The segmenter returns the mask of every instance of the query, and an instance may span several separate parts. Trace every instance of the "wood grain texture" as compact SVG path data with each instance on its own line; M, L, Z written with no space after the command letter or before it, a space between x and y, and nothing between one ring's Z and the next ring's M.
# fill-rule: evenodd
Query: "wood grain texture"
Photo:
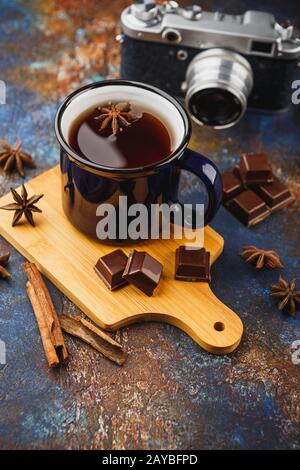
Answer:
M188 283L174 280L175 249L184 242L180 240L164 240L139 243L138 249L145 250L164 265L163 277L153 297L149 298L132 286L128 286L117 291L110 292L95 273L93 267L99 257L110 252L112 247L88 238L71 225L63 213L60 197L60 178L58 166L31 180L26 185L29 195L42 193L46 196L39 202L39 207L43 210L43 214L35 214L36 227L32 228L24 222L15 227L11 227L11 212L0 211L0 233L29 260L35 263L42 272L89 317L104 329L113 330L136 321L153 320L168 322L182 329L207 351L217 354L225 354L234 350L240 342L243 330L242 322L236 314L216 298L207 283ZM209 227L205 227L205 247L211 254L211 261L214 262L222 252L224 243L222 237ZM11 195L7 194L0 199L0 207L10 202ZM123 247L124 251L128 254L131 248Z

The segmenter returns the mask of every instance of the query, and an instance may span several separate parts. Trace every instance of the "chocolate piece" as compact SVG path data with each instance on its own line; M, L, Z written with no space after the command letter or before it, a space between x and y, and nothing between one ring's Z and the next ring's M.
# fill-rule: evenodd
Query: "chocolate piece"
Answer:
M175 267L175 279L179 280L188 281L195 281L210 282L210 253L205 250L205 248L197 248L191 247L181 246L176 250Z
M241 157L239 164L239 172L242 179L245 184L257 184L261 183L272 182L273 178L272 169L266 154L262 153L243 153Z
M127 284L127 280L122 277L128 258L122 250L118 249L100 258L97 262L94 268L96 272L105 284L110 290L114 290L118 288Z
M222 195L223 202L225 202L234 197L238 194L243 191L243 186L241 180L237 178L233 171L226 171L222 173L223 193L223 197Z
M274 177L274 181L271 183L263 184L253 187L253 191L254 191L262 198L272 211L279 209L286 206L294 201L296 199L292 195L288 189L281 181Z
M229 202L227 207L229 211L239 219L242 223L248 227L252 226L256 224L264 219L270 215L270 211L264 201L256 194L251 190L248 189L241 193Z
M132 284L149 296L152 296L154 290L157 286L160 280L163 268L163 266L155 259L147 253L145 252L133 250L130 253L127 264L123 273L123 277Z

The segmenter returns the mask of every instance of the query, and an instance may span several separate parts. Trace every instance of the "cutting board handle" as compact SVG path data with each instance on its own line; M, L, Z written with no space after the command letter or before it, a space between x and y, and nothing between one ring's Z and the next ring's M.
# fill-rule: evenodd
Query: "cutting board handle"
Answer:
M219 300L212 291L208 283L197 283L197 289L199 293L197 297L197 302L193 303L187 298L185 304L176 305L176 299L170 303L170 309L175 313L143 313L129 317L123 322L114 325L114 329L136 321L147 320L152 320L165 322L173 325L183 330L197 342L202 347L207 351L214 354L222 355L227 354L235 350L238 346L241 340L243 332L243 324L237 314Z
M195 311L186 315L182 313L175 314L173 324L181 328L187 333L199 344L206 350L212 353L221 355L230 353L236 349L240 343L243 332L243 325L241 320L238 315L218 299L212 291L209 285L205 283L201 285L201 300L200 298ZM203 295L206 298L202 299Z

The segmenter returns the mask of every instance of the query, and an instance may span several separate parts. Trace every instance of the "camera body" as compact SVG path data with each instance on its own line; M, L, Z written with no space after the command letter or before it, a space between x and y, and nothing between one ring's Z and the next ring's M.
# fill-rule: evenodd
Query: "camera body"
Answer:
M239 120L248 106L270 111L277 111L286 108L290 102L292 82L295 76L300 56L300 41L293 26L289 24L279 25L271 14L257 11L248 11L241 15L230 15L217 12L205 12L197 4L181 9L176 2L169 1L158 7L153 0L138 0L123 11L121 18L122 29L121 72L122 78L149 83L175 96L186 96L186 104L195 121L218 128L229 127Z

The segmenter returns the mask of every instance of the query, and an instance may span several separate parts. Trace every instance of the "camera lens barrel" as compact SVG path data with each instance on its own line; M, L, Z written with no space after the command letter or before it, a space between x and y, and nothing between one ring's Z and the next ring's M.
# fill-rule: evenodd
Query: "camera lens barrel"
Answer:
M187 69L186 76L186 105L191 115L192 119L199 124L206 125L219 129L230 127L240 120L247 108L247 101L253 87L253 74L252 69L248 61L241 55L232 51L220 48L212 48L199 53L194 58Z

